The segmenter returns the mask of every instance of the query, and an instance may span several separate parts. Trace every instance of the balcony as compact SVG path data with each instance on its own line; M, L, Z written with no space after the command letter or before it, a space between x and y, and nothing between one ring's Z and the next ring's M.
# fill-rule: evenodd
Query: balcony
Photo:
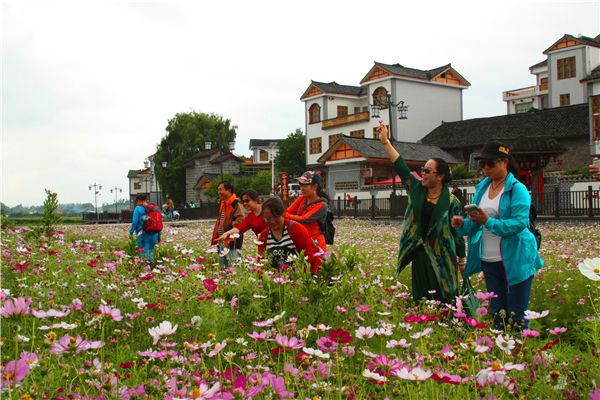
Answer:
M509 91L503 92L503 101L519 100L521 99L539 96L544 95L548 93L548 84L546 83L541 85L522 88Z
M325 130L340 126L354 123L359 122L369 121L370 118L369 111L362 112L343 116L342 116L322 121L322 129Z

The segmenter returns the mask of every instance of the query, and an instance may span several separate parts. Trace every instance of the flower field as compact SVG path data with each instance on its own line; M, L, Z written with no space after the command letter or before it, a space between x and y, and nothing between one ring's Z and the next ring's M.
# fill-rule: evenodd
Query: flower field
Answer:
M154 265L149 265L135 253L135 243L127 237L128 226L66 226L49 236L24 227L2 230L1 303L1 397L8 399L285 399L428 399L515 398L600 399L600 285L593 274L598 274L600 260L588 261L581 273L577 266L585 259L600 256L600 225L539 223L543 235L542 256L546 264L534 279L527 331L508 333L493 330L486 306L489 301L481 276L472 280L481 303L476 318L468 318L458 304L445 305L428 302L414 308L410 294L410 268L399 276L395 274L400 225L375 225L368 221L336 220L336 243L319 278L302 271L303 259L292 261L289 270L275 271L254 260L256 246L252 232L245 234L244 258L234 267L223 270L216 265L217 255L209 245L212 223L166 225Z

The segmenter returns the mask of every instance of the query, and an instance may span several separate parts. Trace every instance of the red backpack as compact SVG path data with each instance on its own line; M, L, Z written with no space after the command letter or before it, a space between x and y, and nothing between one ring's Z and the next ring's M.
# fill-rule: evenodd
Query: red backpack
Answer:
M148 213L145 218L144 223L143 230L150 233L157 233L162 231L163 227L162 218L162 214L160 208L156 205L152 203L148 203L146 207Z

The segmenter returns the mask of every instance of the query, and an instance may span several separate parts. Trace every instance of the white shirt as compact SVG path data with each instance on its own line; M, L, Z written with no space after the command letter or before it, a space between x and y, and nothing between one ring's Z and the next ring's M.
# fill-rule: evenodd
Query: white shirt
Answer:
M483 226L482 249L481 259L486 262L495 262L502 261L501 249L500 247L501 237L490 232L485 226ZM494 199L489 199L489 192L492 184L490 184L483 196L479 205L490 218L499 218L499 202L504 190L504 186Z

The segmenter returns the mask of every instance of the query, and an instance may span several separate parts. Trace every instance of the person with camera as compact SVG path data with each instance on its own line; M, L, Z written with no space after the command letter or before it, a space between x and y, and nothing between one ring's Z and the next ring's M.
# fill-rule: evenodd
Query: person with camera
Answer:
M392 163L392 167L400 176L409 198L400 244L398 259L398 274L410 263L412 267L412 294L414 302L419 303L423 298L437 300L446 303L453 303L458 293L458 268L465 258L465 246L463 237L456 235L450 224L451 218L456 215L461 215L461 205L459 199L450 193L447 185L451 179L449 166L444 160L437 158L429 159L421 169L421 179L412 174L404 159L393 146L388 137L388 128L382 122L377 129L382 144Z
M484 145L481 155L476 158L486 178L477 185L472 204L465 206L467 217L453 216L452 225L461 234L468 236L468 255L465 273L467 277L483 271L487 291L495 293L497 297L491 299L490 310L494 317L494 324L497 329L517 328L517 330L527 328L528 323L523 316L528 307L533 278L536 271L542 267L543 261L539 255L536 240L532 232L528 229L531 199L527 188L515 177L518 169L508 147L496 141L491 141Z

